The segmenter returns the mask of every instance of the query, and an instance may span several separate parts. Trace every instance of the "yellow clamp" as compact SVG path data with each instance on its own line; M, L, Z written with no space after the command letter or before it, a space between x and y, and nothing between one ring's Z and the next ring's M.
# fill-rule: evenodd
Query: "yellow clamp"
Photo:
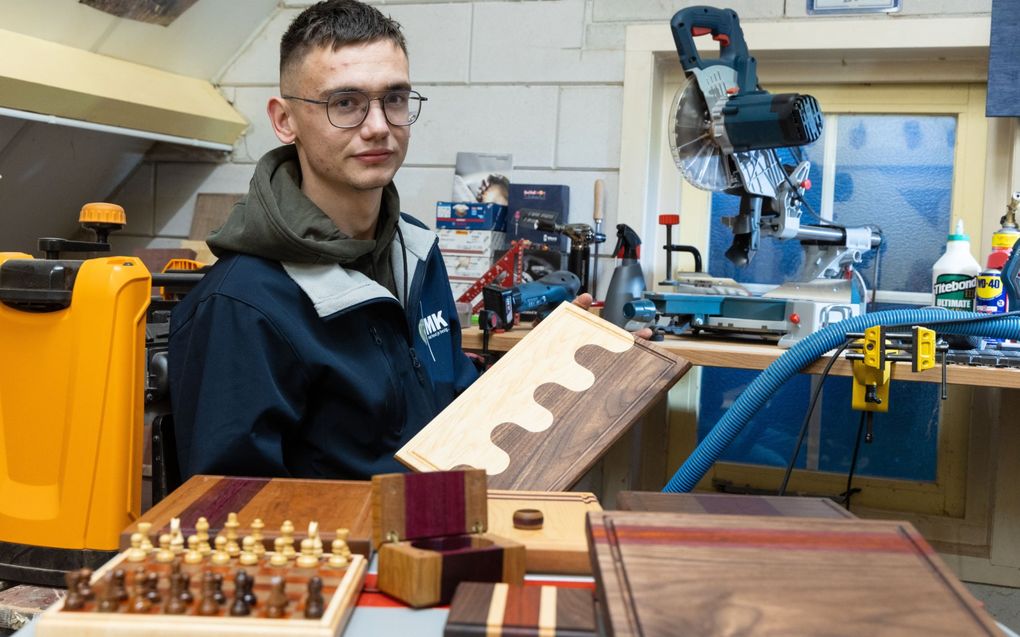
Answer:
M913 328L913 350L911 354L912 371L916 373L935 367L937 363L936 356L936 334L933 330L915 325Z
M865 330L865 337L859 341L863 352L863 359L853 361L852 409L863 411L887 412L889 407L889 393L892 363L886 356L896 350L887 350L882 326L874 326Z

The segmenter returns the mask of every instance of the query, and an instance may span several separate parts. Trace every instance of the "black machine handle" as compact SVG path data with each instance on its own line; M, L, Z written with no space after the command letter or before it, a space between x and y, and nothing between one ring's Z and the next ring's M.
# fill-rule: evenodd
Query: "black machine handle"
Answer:
M685 71L690 71L695 68L702 69L712 65L722 64L737 70L740 93L756 91L757 87L756 60L750 56L739 22L737 14L732 10L706 6L692 6L680 10L671 18L670 25L680 62ZM709 35L720 44L718 59L702 60L694 41L695 36Z

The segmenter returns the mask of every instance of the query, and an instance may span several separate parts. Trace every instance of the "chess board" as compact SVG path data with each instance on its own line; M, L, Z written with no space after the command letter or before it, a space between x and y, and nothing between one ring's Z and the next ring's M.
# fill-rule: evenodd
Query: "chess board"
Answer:
M565 302L394 455L398 460L416 471L440 471L468 467L486 469L489 488L540 491L566 491L691 367L689 362L570 304Z
M597 595L607 636L746 636L799 635L907 637L1000 635L994 621L909 523L893 521L614 511L588 514L588 531L592 546Z
M125 551L96 571L91 578L96 592L95 597L78 610L65 610L66 597L39 616L36 631L37 637L89 637L112 636L152 637L206 636L251 637L282 635L301 637L336 637L341 633L348 620L362 586L366 569L366 559L355 553L345 569L328 568L323 560L319 568L297 568L293 562L283 567L269 566L267 559L254 566L241 566L234 560L228 565L180 564L180 571L191 575L190 587L194 600L183 614L166 614L164 610L170 587L168 579L172 564L156 562L151 554L144 562L128 563ZM98 612L107 574L123 569L126 573L127 590L132 591L137 568L157 574L162 603L154 603L147 613L128 613L130 600L121 603L117 612ZM229 611L234 594L233 576L241 567L254 578L253 591L258 600L248 616L231 616ZM227 600L216 615L199 615L202 576L206 570L223 576L222 590ZM306 619L303 614L308 581L317 574L322 580L324 611L320 619ZM267 617L270 582L275 575L284 578L288 606L281 618Z
M350 532L348 543L353 552L369 557L371 553L371 482L358 481L252 478L196 475L147 512L137 522L150 522L152 532L157 536L168 531L171 518L181 518L182 532L187 536L193 533L199 516L207 518L213 537L220 531L230 512L236 512L244 529L257 517L265 524L264 535L267 549L271 551L283 520L318 520L323 542L328 546L337 528L347 528ZM121 532L120 549L128 548L130 534L137 530L137 524L132 524Z

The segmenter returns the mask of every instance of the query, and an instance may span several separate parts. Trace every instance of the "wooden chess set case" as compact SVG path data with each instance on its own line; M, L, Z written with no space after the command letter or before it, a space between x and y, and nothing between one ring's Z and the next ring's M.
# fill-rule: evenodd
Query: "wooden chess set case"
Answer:
M334 529L347 528L350 532L347 542L352 552L371 557L371 483L366 481L320 480L273 478L256 478L198 475L191 478L136 521L151 524L151 531L157 536L169 530L171 518L180 518L182 531L186 536L194 533L198 517L205 517L214 536L221 529L230 512L236 512L239 518L250 521L259 517L265 525L264 539L268 550L272 550L274 541L284 520L318 520L323 542L328 545L333 539ZM127 549L135 524L120 532L120 549Z
M908 522L892 521L614 511L587 514L599 613L607 636L661 636L798 635L912 637L939 635L1001 635L994 621Z
M372 478L373 536L378 554L377 586L382 591L414 607L425 607L449 602L461 581L521 583L525 572L525 548L523 544L494 534L486 533L488 520L486 478L483 469L413 474L384 474Z
M183 614L164 614L162 604L154 604L149 611L142 613L127 612L130 602L123 602L115 612L99 612L99 594L79 610L64 609L67 596L39 615L35 633L37 637L181 637L264 637L268 635L285 635L297 637L338 637L345 627L362 586L366 569L366 560L362 555L352 554L346 569L333 569L320 562L320 568L300 568L293 561L282 567L271 566L265 559L255 566L239 566L236 559L225 565L204 565L180 564L180 570L191 575L192 584L201 579L195 576L207 571L220 574L226 580L222 592L229 598L233 593L229 579L239 569L245 569L254 579L253 592L259 599L248 616L230 616L228 600L220 613L210 616L198 614L199 602L196 598ZM141 567L147 575L153 572L159 576L159 591L164 600L169 596L170 585L166 580L173 567L168 563L157 562L151 555L142 563L128 562L126 550L92 574L91 583L108 582L106 576L122 569L133 579L135 569ZM323 606L321 618L307 619L303 615L304 593L312 576L321 577ZM273 577L282 577L289 609L279 618L268 617L267 599ZM128 581L129 589L135 582Z

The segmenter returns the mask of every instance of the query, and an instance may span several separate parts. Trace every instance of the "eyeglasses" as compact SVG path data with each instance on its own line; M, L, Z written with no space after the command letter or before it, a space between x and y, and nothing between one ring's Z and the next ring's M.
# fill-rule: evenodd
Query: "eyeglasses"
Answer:
M334 92L325 100L318 100L286 95L281 96L286 99L292 99L315 104L325 104L328 121L336 128L356 128L365 121L369 113L371 101L379 100L385 119L390 124L396 126L408 126L414 123L420 114L421 103L428 100L415 91L409 90L400 90L390 91L378 97L372 97L361 91L351 91Z

